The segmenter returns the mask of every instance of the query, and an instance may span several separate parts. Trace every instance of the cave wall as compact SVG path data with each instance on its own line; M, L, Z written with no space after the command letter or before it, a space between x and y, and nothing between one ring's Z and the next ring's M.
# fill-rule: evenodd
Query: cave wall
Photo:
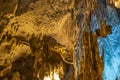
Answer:
M108 34L114 33L113 26L115 26L117 22L119 23L117 18L119 11L118 5L115 5L116 2L112 1L98 0L45 0L14 0L10 2L9 0L1 0L0 3L0 60L0 80L45 80L49 79L50 80L54 79L59 80L100 80L105 79L103 76L107 76L106 65L107 61L104 60L112 58L106 58L107 52L112 47L106 48L108 47L107 42L109 37ZM111 13L110 9L114 10L116 17L114 18L110 17ZM101 44L105 44L104 49L100 46L104 46ZM108 77L106 80L111 80ZM110 36L114 36L113 34Z
M0 61L1 59L0 66L0 79L2 80L6 79L11 80L39 80L37 79L46 80L50 75L50 79L54 79L57 75L59 76L61 80L71 79L72 80L74 79L74 70L73 66L74 62L73 63L74 44L75 40L74 35L75 29L77 29L75 18L73 18L73 14L72 9L68 9L73 7L71 6L72 2L70 1L62 1L64 2L58 1L54 1L56 2L44 0L46 1L44 1L38 0L40 1L33 2L25 1L25 3L23 4L24 1L18 1L21 3L17 4L10 3L8 4L14 5L14 9L10 8L9 7L10 11L12 9L12 11L4 12L6 11L1 11L1 21L0 48ZM3 1L3 5L7 5ZM25 10L22 10L24 6ZM16 9L15 11L16 7L17 5L17 11Z
M119 71L119 62L120 64L119 59L119 47L120 49L119 45L120 41L119 43L119 29L120 31L119 27L120 21L119 15L117 10L118 10L120 9L113 6L108 5L106 9L106 16L107 24L111 25L112 27L112 34L109 35L105 38L103 38L99 37L98 42L100 50L99 48L99 50L104 53L104 67L103 76L103 80L118 80L120 79L119 74L120 76ZM109 72L109 76L108 74Z

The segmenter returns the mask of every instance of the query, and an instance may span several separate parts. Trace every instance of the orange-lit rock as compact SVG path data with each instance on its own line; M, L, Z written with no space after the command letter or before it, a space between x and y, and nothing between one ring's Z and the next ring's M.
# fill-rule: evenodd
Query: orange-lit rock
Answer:
M0 4L4 5L0 8L0 80L6 80L4 79L13 80L50 80L54 79L59 80L75 80L79 79L84 80L102 80L103 63L102 59L99 55L98 47L97 44L97 40L98 36L104 37L111 32L106 23L100 26L100 29L96 30L95 34L90 32L91 28L90 24L91 18L96 6L101 6L94 0L87 0L84 2L77 0L29 0L31 1L23 0L15 0L16 2L11 3L7 6L11 5L8 11L5 9L8 3L0 2ZM85 18L86 19L82 19L83 23L80 25L80 21L78 21L78 16L82 11ZM82 45L79 45L80 34L82 34ZM81 49L82 47L82 52L79 52L80 47ZM85 29L81 30L81 26ZM79 48L77 48L78 44ZM77 53L77 49L79 53ZM83 55L82 57L79 55ZM86 4L84 5L81 4ZM100 12L99 10L98 13Z

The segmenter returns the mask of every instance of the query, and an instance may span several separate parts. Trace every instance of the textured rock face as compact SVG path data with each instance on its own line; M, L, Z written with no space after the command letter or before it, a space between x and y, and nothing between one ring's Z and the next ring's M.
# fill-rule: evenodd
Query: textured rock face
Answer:
M106 1L110 4L113 4L115 7L120 8L120 1L118 0L108 0Z
M16 0L10 3L9 2L9 0L5 2L1 0L0 5L1 3L2 7L0 7L0 80L54 80L52 79L59 80L102 80L103 64L103 59L104 55L103 53L101 58L99 52L98 45L97 41L98 37L105 37L108 35L106 34L111 34L111 29L109 25L108 26L104 18L104 9L106 5L104 2L105 1L101 2L94 0L88 0L84 1L74 0ZM9 4L10 8L6 11L6 5Z
M17 3L17 0L12 1L10 0L0 0L0 6L1 4L0 9L0 13L4 12L5 13L14 13L14 10Z
M103 80L119 80L120 78L120 74L119 70L120 72L119 68L120 64L119 60L120 62L119 58L120 59L119 55L120 51L119 52L120 48L119 46L120 44L120 39L119 41L120 34L119 36L120 32L119 34L120 26L119 27L120 22L120 18L118 17L119 15L117 9L114 7L109 5L108 7L107 5L106 13L107 11L106 19L108 24L112 26L112 34L109 35L104 38L99 37L98 41L100 50L102 52L104 52L104 67L103 76Z
M77 28L75 20L70 16L72 16L71 11L68 10L68 6L73 2L63 2L59 1L53 2L43 1L39 0L38 2L32 3L27 7L28 11L23 14L21 14L21 8L18 7L17 13L13 14L14 15L6 14L7 15L1 14L1 33L0 38L1 42L0 51L1 49L0 56L0 64L1 68L0 75L0 79L17 80L38 80L36 79L46 80L46 78L44 77L50 76L48 75L53 76L51 79L54 77L54 73L59 76L61 80L70 78L73 80L74 76L73 65L74 41L75 43L74 34L76 28ZM19 14L19 10L21 15L19 16L14 17L15 14ZM26 6L29 2L25 4ZM23 3L18 3L21 4ZM20 6L22 5L17 5ZM10 13L12 12L11 10Z
M82 35L82 39L83 37L82 42L83 58L81 65L82 65L82 69L81 74L80 76L82 80L89 80L87 79L96 80L102 80L102 77L101 76L103 71L103 67L104 65L102 59L104 54L103 53L101 57L100 57L98 48L98 44L97 42L98 36L104 37L108 36L106 35L111 33L111 31L110 27L109 27L104 23L102 26L101 30L97 30L97 32L93 33L89 33L83 30ZM110 30L107 30L108 29Z

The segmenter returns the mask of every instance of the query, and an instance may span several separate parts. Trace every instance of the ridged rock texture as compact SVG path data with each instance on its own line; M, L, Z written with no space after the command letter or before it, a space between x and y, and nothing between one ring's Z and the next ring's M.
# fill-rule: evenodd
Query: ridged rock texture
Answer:
M120 13L119 7L120 1L106 0L49 0L0 0L0 80L102 80L102 77L104 69L104 51L101 51L101 47L98 45L99 41L98 42L99 38L106 38L107 34L112 34L112 25L109 24L107 19L109 15L106 13L109 8L116 9L116 14ZM107 78L103 80L108 80Z

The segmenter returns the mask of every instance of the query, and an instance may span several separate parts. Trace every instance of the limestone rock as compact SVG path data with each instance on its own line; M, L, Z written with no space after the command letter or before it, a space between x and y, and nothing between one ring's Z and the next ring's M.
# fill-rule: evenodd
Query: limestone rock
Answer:
M9 4L9 0L3 1L5 0L1 0L0 5L1 3L2 7L0 7L0 40L0 80L47 80L45 79L54 80L52 79L61 80L101 80L102 78L103 65L103 61L101 57L99 56L99 52L98 48L97 41L98 36L105 37L106 37L106 35L111 33L111 29L109 25L106 24L108 23L104 23L103 14L104 10L102 4L99 3L99 1L91 0L79 1L81 0L14 0L10 3ZM99 25L98 29L92 32L92 29L94 29L90 24L94 15L96 15L98 19ZM5 7L8 5L9 9Z

